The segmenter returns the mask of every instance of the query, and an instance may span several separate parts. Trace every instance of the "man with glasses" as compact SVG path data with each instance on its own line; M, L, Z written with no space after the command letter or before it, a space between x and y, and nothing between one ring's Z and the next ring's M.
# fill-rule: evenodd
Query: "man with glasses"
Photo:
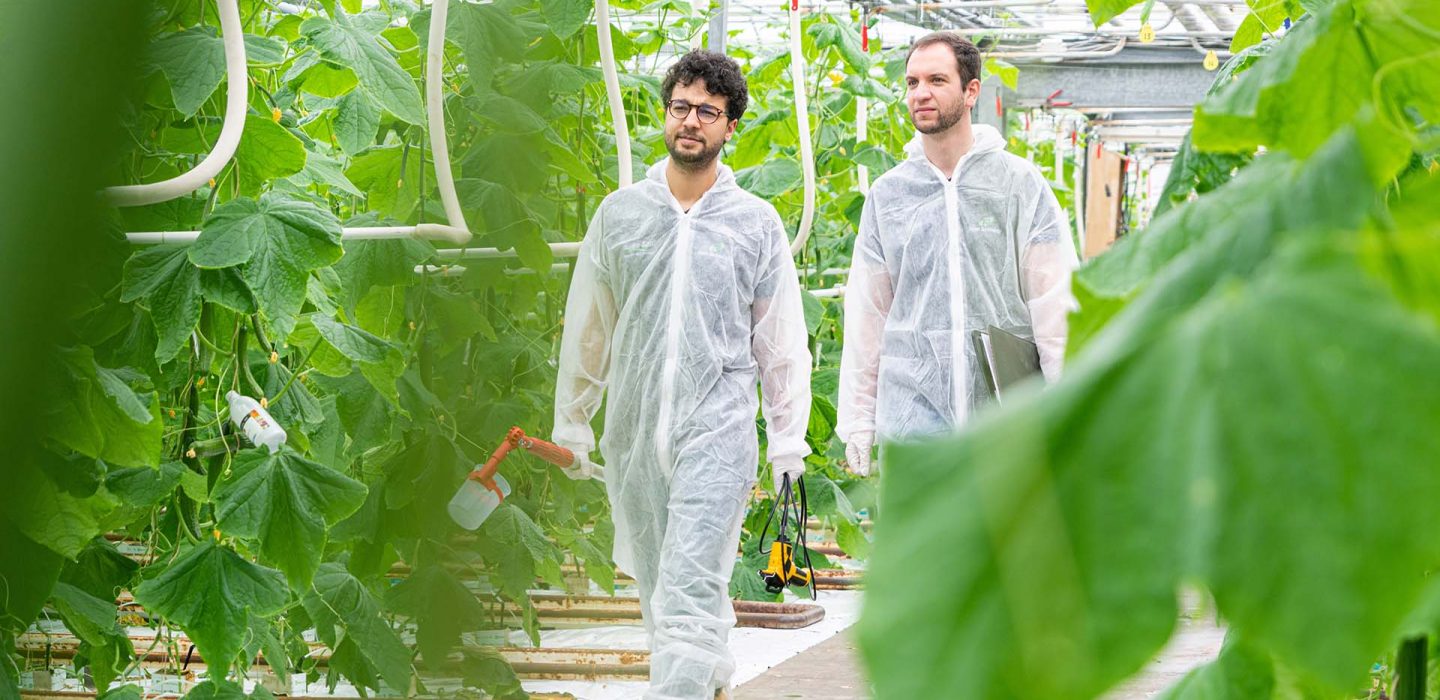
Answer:
M847 284L837 432L846 443L849 468L859 474L868 474L875 434L894 439L941 433L961 424L989 396L972 336L993 326L1036 343L1041 371L1049 381L1059 377L1067 335L1067 315L1076 305L1070 290L1071 271L1078 263L1065 216L1042 173L1032 164L1005 151L1005 140L994 127L972 124L971 113L980 95L980 55L973 43L952 33L936 32L916 40L906 61L906 103L918 135L906 148L908 158L876 180L864 205Z
M582 245L568 297L557 382L554 437L558 443L587 456L595 446L591 422L609 388L600 450L615 529L615 562L637 580L651 651L649 700L724 697L735 666L726 641L735 620L728 592L747 500L757 477L759 454L755 415L763 406L769 459L776 485L803 474L810 403L810 357L798 282L783 225L773 206L737 187L732 171L717 160L748 104L747 84L734 61L718 53L696 50L680 58L663 79L666 158L649 169L647 179L612 193L600 204Z

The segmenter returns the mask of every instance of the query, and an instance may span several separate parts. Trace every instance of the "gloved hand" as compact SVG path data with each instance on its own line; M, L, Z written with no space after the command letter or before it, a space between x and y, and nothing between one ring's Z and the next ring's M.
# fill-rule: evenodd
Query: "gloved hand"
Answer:
M871 456L874 443L874 432L860 432L852 435L850 440L846 447L846 457L848 470L857 475L863 477L868 476L871 471Z
M603 478L603 470L589 458L589 449L586 445L557 443L560 446L571 451L574 455L574 460L570 467L562 468L562 472L568 477L575 480L585 480L595 478Z
M796 482L805 472L803 457L782 457L772 462L772 475L775 492L778 496L784 482L784 478L787 474L793 490Z

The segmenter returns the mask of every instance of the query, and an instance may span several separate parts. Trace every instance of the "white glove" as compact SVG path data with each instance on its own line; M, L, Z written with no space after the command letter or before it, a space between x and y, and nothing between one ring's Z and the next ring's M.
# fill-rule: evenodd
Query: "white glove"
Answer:
M805 472L803 457L782 457L772 463L772 475L775 492L778 496L784 482L784 478L787 474L793 490L796 482Z
M868 476L871 471L871 458L874 436L874 432L860 432L852 435L850 440L846 447L846 457L848 470L857 475L863 477Z
M603 478L603 469L588 458L589 451L584 445L556 443L574 453L574 460L570 467L562 468L562 473L573 480L584 480L596 478Z

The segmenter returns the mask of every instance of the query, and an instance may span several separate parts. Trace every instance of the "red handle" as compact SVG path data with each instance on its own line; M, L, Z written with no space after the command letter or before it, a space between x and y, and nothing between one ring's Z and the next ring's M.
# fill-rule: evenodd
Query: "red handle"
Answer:
M499 464L514 448L519 447L547 462L563 468L571 468L576 458L572 451L544 440L526 435L520 427L512 427L502 443L492 454L482 467L471 472L467 478L480 482L494 491L493 478L498 469Z

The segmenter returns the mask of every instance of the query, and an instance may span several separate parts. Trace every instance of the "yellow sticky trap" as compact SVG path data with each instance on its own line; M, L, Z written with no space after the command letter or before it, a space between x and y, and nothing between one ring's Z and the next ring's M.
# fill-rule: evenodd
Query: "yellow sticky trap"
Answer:
M1204 68L1208 71L1215 71L1219 66L1219 61L1216 53L1213 49L1208 51L1204 59L1203 64Z
M1139 38L1142 44L1148 44L1153 42L1155 38L1155 32L1152 26L1148 21L1142 25L1139 34Z

